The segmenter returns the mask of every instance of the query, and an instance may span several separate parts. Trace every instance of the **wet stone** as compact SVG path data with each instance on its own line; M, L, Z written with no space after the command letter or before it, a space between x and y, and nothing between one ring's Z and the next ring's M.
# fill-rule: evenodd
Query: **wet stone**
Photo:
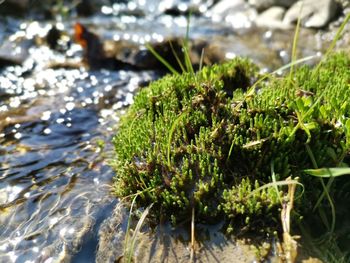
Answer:
M190 234L187 228L182 227L175 229L168 224L162 224L158 226L153 230L146 225L136 237L133 260L137 262L147 262L151 263L160 262L189 262L190 258ZM253 262L257 260L256 247L262 246L270 247L267 241L263 241L259 244L253 243L247 239L239 239L227 238L220 230L221 224L211 226L207 225L201 225L196 228L197 237L198 239L195 245L196 252L195 257L196 262L216 262L231 263L233 258L240 262ZM99 242L96 257L96 262L100 263L127 262L127 254L123 254L129 248L125 246L126 231L129 218L129 210L119 202L114 208L112 215L101 224L99 232ZM133 233L131 229L129 240ZM131 224L135 224L138 222L133 222Z
M11 65L22 65L25 60L29 57L29 55L28 51L29 47L33 45L33 42L30 40L22 40L12 41L6 40L0 47L0 68Z

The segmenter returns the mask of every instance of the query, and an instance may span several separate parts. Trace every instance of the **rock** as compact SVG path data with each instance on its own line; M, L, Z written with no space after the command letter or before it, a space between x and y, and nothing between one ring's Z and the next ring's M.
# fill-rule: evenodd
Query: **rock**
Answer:
M20 16L25 14L29 7L29 0L8 0L6 1L0 1L0 14L9 15L13 15Z
M145 47L126 40L115 41L107 40L103 42L103 48L107 57L113 57L121 61L124 61L134 66L135 68L145 70L167 70L163 64ZM211 41L201 40L189 40L190 52L190 59L195 69L199 68L202 50L204 49L203 65L212 65L210 64L221 62L225 60L225 52L214 45L211 45ZM161 42L149 42L150 46L163 58L168 62L177 70L181 72L182 70L179 65L173 52L179 57L182 63L184 60L183 46L184 40L178 37L174 37L172 38L168 38Z
M299 1L295 3L292 7L290 7L285 16L283 22L286 24L290 24L297 21L300 15L301 21L303 26L313 28L320 28L324 27L334 18L337 13L338 5L335 0L307 0L303 1ZM302 10L301 7L302 2L303 3Z
M80 23L76 23L74 27L75 33L74 32L75 41L81 45L84 50L83 57L83 61L89 69L98 69L102 68L114 70L122 69L131 70L169 70L156 57L153 53L144 46L136 45L135 43L125 40L113 41L101 39L98 35L91 31ZM185 57L183 50L185 40L176 36L159 42L153 42L149 43L153 50L172 66L177 71L182 72L182 69L177 60L177 57L184 65ZM202 64L207 65L223 61L225 55L219 50L208 48L209 42L202 40L196 41L189 41L189 55L194 68L198 70L201 58L201 53L203 49L210 50L210 52L205 52Z
M213 6L210 11L213 17L223 17L233 12L237 12L237 10L242 9L242 7L246 4L244 0L222 0Z
M110 1L106 0L79 0L75 8L76 11L79 16L86 17L91 16L99 12L100 11L102 6L105 5L110 5Z
M146 231L141 231L137 236L132 262L145 262L154 263L158 262L179 263L189 262L190 256L190 252L188 248L191 240L188 240L187 229L180 227L174 231L169 224L161 224L153 229L149 227L146 220ZM227 263L232 262L232 257L238 260L235 262L251 262L258 261L256 250L257 248L250 244L248 239L239 239L235 240L226 236L220 229L220 224L214 226L210 225L202 225L195 230L198 231L197 237L200 241L196 245L196 262L220 262ZM96 254L96 263L127 262L124 254L125 248L125 240L126 226L128 222L129 212L125 206L120 203L115 206L111 216L104 220L100 227L98 235L99 242ZM266 241L264 246L270 248ZM260 252L264 249L262 244L260 248ZM136 222L131 222L132 226ZM260 236L255 239L259 240Z
M203 57L203 65L210 65L216 63L222 62L225 58L225 54L221 50L217 49L208 42L204 40L198 40L194 41L189 41L189 56L194 70L198 69L200 64L201 56L202 51L205 50ZM185 54L183 51L184 40L180 38L173 37L159 43L150 43L150 46L166 61L176 70L182 73L182 69L177 60L176 55L185 67ZM168 70L149 50L145 49L139 49L131 59L131 63L142 69Z
M48 32L46 36L46 41L51 50L52 49L56 50L58 46L58 42L62 35L62 31L60 30L54 25Z
M193 4L186 5L182 6L180 6L177 4L174 6L172 6L168 8L164 11L164 15L165 14L173 16L180 16L184 15L186 16L190 15L199 16L201 15L203 11L201 11L201 6ZM206 10L205 8L204 11Z
M256 10L249 7L249 6L245 1L241 0L234 0L232 1L228 0L224 0L219 2L215 5L211 9L209 14L214 22L220 22L225 21L232 25L235 28L249 28L256 16Z
M297 0L248 0L248 2L251 6L255 7L258 11L262 11L267 9L273 6L277 6L288 7L292 6L296 1Z
M29 56L28 49L33 44L32 40L22 39L20 40L13 41L7 40L0 46L0 68L3 67L11 65L21 65L28 57Z
M162 57L166 61L176 70L181 72L181 68L177 62L176 56L179 56L180 61L184 61L184 56L182 50L182 43L181 39L175 39L170 39L163 41L159 43L150 43L150 45L154 51ZM137 65L141 68L146 69L157 69L166 70L165 66L147 49L140 49L131 57L133 64Z
M85 17L93 15L97 10L97 7L94 5L93 5L91 1L87 0L81 0L83 1L79 1L76 7L76 11L79 16L81 16Z
M121 60L115 57L111 57L106 54L103 43L99 36L93 32L87 29L86 27L79 23L76 23L74 27L75 34L74 32L75 41L83 47L84 51L83 57L83 61L88 68L94 70L103 68L108 69L114 70L125 69L138 69L127 62Z
M290 26L284 23L283 22L283 18L286 11L285 8L277 6L273 6L260 14L255 21L258 26L273 28L281 28L281 29L290 27Z
M112 215L108 218L101 224L100 229L98 234L99 238L99 242L98 247L96 253L96 263L109 262L119 262L117 259L122 257L124 252L125 226L127 222L128 218L128 212L126 208L121 204L117 204L113 211Z

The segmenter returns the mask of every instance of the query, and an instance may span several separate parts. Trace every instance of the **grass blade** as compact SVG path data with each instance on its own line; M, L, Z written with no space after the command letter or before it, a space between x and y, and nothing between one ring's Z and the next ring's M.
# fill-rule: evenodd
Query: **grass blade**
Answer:
M135 195L135 197L134 197L132 202L131 205L129 213L129 217L128 219L126 232L125 237L124 244L126 245L124 249L124 256L126 253L126 247L129 242L130 227L131 223L131 217L134 205L135 205L136 199L138 196L139 195Z
M168 166L171 167L170 155L171 149L171 143L173 134L178 124L186 114L188 112L183 112L175 119L169 131L168 140L167 158Z
M149 213L150 210L153 205L153 203L147 207L142 214L137 224L130 243L130 249L129 247L127 262L130 263L132 262L133 251L134 251L136 240L142 226L146 218Z
M333 50L336 44L341 37L343 31L347 23L349 22L350 18L350 12L346 17L337 31L335 36L331 44L327 50L324 56L323 55L323 60L326 59ZM316 75L322 63L322 60L317 66L315 72Z
M324 196L326 196L328 200L331 209L332 221L331 227L330 229L330 233L333 233L335 228L336 215L334 202L329 193L329 190L327 186L326 186L322 177L319 177L320 182L323 188L323 191L314 208L314 210L316 209L321 202ZM309 145L307 143L306 145L306 149L309 156L312 162L315 169L305 169L308 170L317 170L319 169L315 158L313 153ZM330 187L332 182L328 185Z
M291 62L292 62L290 69L289 77L289 83L291 86L293 76L294 64L293 62L296 61L297 51L297 45L300 32L301 15L298 18L296 27L294 35L292 50ZM304 1L302 1L301 4L299 12L301 14L303 9Z
M278 186L282 186L294 184L296 185L300 185L303 189L303 190L300 196L303 194L304 190L304 185L299 182L296 180L286 180L282 181L279 181L268 183L257 188L252 191L247 197L248 198L252 196L257 192L265 189L270 187L274 187L274 188ZM295 199L295 200L299 198L299 197Z
M186 65L187 72L192 73L190 74L194 75L194 71L192 63L190 57L189 37L190 25L191 11L188 15L187 19L186 32L185 40L183 45L184 53L185 67Z
M308 174L316 177L325 178L336 177L346 175L350 175L350 168L346 167L336 167L332 168L328 168L312 169L307 169L303 171Z
M171 48L173 54L175 58L183 73L187 72L186 71L185 67L184 66L181 61L181 60L178 55L173 46L172 42L170 41L169 40L169 44Z
M247 92L244 100L243 100L244 102L246 98L250 97L254 94L255 90L256 87L262 82L272 76L280 72L290 68L295 65L297 65L303 63L307 61L312 60L318 57L318 55L311 55L291 62L285 65L284 65L270 73L264 75L260 78L251 86ZM235 108L236 110L240 108L243 102L239 102Z
M272 182L274 183L274 187L277 195L282 206L282 201L280 197L278 187L276 183L277 182L276 177L276 175L274 169L274 161L272 161L271 164L271 172Z
M172 67L159 53L155 50L154 49L149 43L146 43L146 47L160 62L172 73L176 75L179 75L179 72Z

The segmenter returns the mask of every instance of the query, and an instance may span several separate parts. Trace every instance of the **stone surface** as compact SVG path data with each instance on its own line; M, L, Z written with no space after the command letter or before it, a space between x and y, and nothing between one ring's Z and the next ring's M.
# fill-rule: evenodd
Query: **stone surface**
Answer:
M119 262L117 259L122 257L124 252L124 247L125 231L128 218L128 211L123 205L117 204L113 211L112 215L103 222L101 226L98 234L99 238L99 242L98 247L96 253L96 263L109 262Z
M246 4L244 0L222 0L213 6L211 9L212 16L218 16L220 17L225 16L233 12L237 12L237 10L241 10L245 5Z
M21 39L17 41L15 41L5 40L4 42L0 47L0 68L5 66L14 65L20 65L27 59L29 55L28 53L28 49L32 44L32 40Z
M338 3L334 0L305 0L304 2L300 1L296 2L287 12L284 18L284 23L289 24L297 21L300 15L301 17L301 21L303 26L307 27L316 28L320 28L324 27L334 18L336 14L338 9ZM302 10L301 8L302 2L303 3Z
M190 237L187 229L181 228L173 229L169 224L159 226L153 230L142 231L137 235L134 250L134 256L131 262L148 262L152 263L161 262L176 263L189 262L190 258ZM248 240L236 240L226 237L220 230L220 224L215 226L197 226L196 231L196 235L201 241L195 243L195 256L196 262L216 262L231 263L233 258L242 263L257 261L256 250L255 246L259 246L259 244L252 243ZM128 209L120 203L115 206L111 216L104 221L101 226L99 232L99 242L96 254L96 263L127 262L124 253L125 233L129 215ZM263 242L262 247L269 246L269 244ZM133 229L130 233L133 234Z
M249 4L254 7L258 10L261 11L269 8L273 6L276 6L289 7L295 3L297 1L295 0L248 0Z
M279 28L283 29L285 28L289 28L290 26L289 24L283 23L283 18L286 11L284 7L274 6L266 10L259 15L256 20L256 24L259 26L273 28Z
M254 8L250 8L246 2L242 0L236 0L232 1L228 0L224 0L219 2L213 6L208 14L214 22L219 22L225 21L229 24L236 29L246 28L250 28L252 24L252 20L256 19L257 13Z

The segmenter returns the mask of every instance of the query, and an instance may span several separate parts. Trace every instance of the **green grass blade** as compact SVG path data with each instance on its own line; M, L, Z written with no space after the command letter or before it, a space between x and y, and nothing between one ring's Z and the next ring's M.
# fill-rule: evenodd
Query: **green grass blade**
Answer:
M298 59L287 64L282 66L276 70L269 74L275 74L279 72L283 71L294 66L295 65L297 65L316 58L319 56L317 55L311 55L300 59Z
M312 169L307 169L303 171L308 174L316 177L325 178L336 177L346 175L350 175L350 168L346 167L336 167L332 168L328 168Z
M184 53L185 67L186 65L187 72L192 73L190 74L194 75L194 71L192 63L190 57L189 36L190 32L190 25L191 11L188 15L187 19L186 32L185 41L183 45Z
M272 182L274 183L274 187L277 195L282 206L282 201L279 194L278 185L275 183L277 183L276 176L274 169L274 161L272 161L271 164L271 172Z
M322 177L319 177L319 179L323 189L323 191L316 204L314 208L314 210L318 207L322 200L324 196L326 196L328 200L331 209L332 223L330 228L330 232L333 233L335 228L336 217L335 206L333 201L329 193L329 190L327 186L326 186ZM309 156L312 162L315 169L305 169L308 170L317 170L319 169L315 158L314 159L314 155L309 145L307 143L306 145L306 149ZM327 185L330 187L331 185L332 184Z
M168 166L171 167L170 155L171 149L171 143L173 134L178 124L186 114L188 112L183 112L175 119L169 131L168 140L167 154L167 158Z
M154 49L149 43L146 43L146 47L160 62L172 73L176 75L179 75L179 72L172 67L159 53L155 50Z
M175 50L171 41L169 41L169 44L171 48L173 54L175 58L183 73L187 72L186 71L186 70L177 53Z
M341 37L343 31L347 23L349 22L350 18L350 12L346 17L337 31L335 36L331 44L327 50L324 56L323 55L323 60L327 58L332 51L333 51L336 44ZM317 73L322 63L322 60L317 66L314 72L316 72L313 74L317 74Z
M262 82L270 77L295 65L297 65L314 59L318 57L317 55L311 55L291 62L285 65L284 65L270 73L268 73L264 75L260 78L250 87L245 96L245 98L247 98L253 95L255 91L255 88ZM241 106L243 102L241 102L234 108L237 109Z
M205 52L204 48L202 48L200 60L199 67L199 71L201 71L203 67L204 55L204 50Z
M292 64L291 64L289 76L289 84L293 83L292 82L294 66L294 64L293 62L296 61L297 51L297 45L300 32L301 16L301 15L298 18L296 27L294 35L292 50L292 54L291 59ZM302 13L303 5L304 5L304 1L302 1L301 4L299 12L300 15Z
M234 140L232 140L232 142L230 146L229 152L226 159L226 161L227 163L229 159L232 153L232 152L234 145Z
M267 188L273 187L275 188L279 186L284 186L293 184L301 186L303 190L300 196L294 199L296 199L300 198L300 197L304 192L304 185L302 184L296 180L285 180L283 181L278 181L265 184L253 190L247 197L248 198L252 196L257 192L258 192Z
M191 60L189 52L190 52L189 49L188 40L186 40L184 44L183 42L184 55L185 65L187 72L191 73L194 77L194 70Z

